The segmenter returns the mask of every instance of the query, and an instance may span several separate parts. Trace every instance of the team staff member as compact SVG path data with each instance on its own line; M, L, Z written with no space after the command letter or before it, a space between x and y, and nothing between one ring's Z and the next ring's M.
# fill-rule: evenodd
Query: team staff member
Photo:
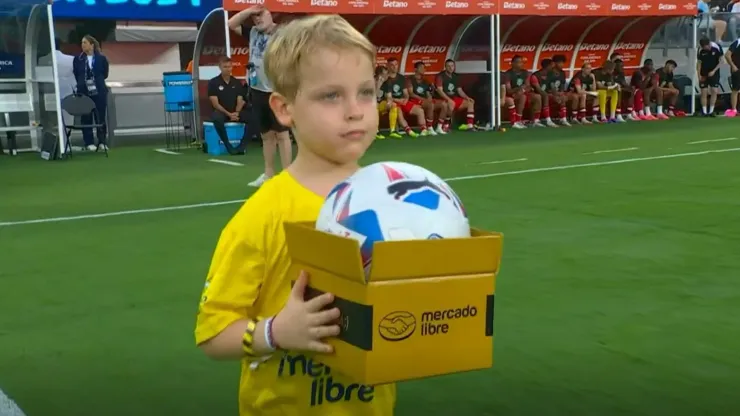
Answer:
M576 72L569 85L569 89L573 94L577 96L578 102L577 111L574 106L573 122L583 124L593 124L586 118L587 112L586 108L589 104L593 104L593 95L595 92L596 81L590 63L585 63L580 70Z
M558 126L552 120L550 112L550 100L553 63L552 59L546 58L541 61L541 68L530 76L530 84L535 94L539 94L542 104L541 115L545 120L545 126L557 128ZM539 117L537 117L538 121L539 123Z
M566 127L572 126L567 120L568 112L568 108L576 108L577 97L567 91L567 80L564 68L567 59L564 54L553 55L552 61L553 63L549 79L550 84L548 97L550 108L554 105L558 107L559 111L560 124Z
M516 54L512 59L511 63L512 67L504 74L507 81L506 90L515 103L516 109L514 120L510 120L512 128L521 129L526 128L522 122L524 109L529 106L533 119L533 126L540 127L545 127L539 120L542 101L540 94L532 93L530 72L523 68L523 58Z
M446 113L447 105L441 102L434 102L432 95L432 86L424 79L425 69L425 63L420 61L414 64L414 75L407 79L407 83L406 87L410 96L409 101L417 105L421 106L424 111L426 119L426 130L430 135L445 134L440 123L437 128L443 133L438 133L434 128L434 119L435 111L439 111L441 121L447 117Z
M395 58L390 58L387 60L388 68L388 76L383 86L384 91L389 102L395 103L403 115L405 121L405 115L412 115L416 117L418 125L422 127L421 135L425 136L428 135L426 128L424 117L424 112L421 106L410 100L409 93L406 87L406 81L403 75L398 73L398 60ZM404 128L405 133L412 137L418 137L418 133L414 132L407 123Z
M219 60L220 75L211 79L208 83L208 96L214 110L211 120L218 135L221 141L231 155L244 154L245 148L248 141L247 128L248 117L245 111L245 102L243 96L243 88L241 82L232 76L232 62L230 58L222 56ZM245 125L242 139L238 147L234 148L231 144L228 138L225 126L225 122L241 122Z
M608 123L624 122L623 118L617 119L617 110L619 106L619 90L620 86L616 81L614 73L614 63L611 61L607 61L602 68L596 71L595 75L598 97L598 103L601 117L600 122L610 122ZM608 118L606 108L607 100L609 101L610 107Z
M740 39L736 39L730 46L725 54L725 58L731 69L730 85L731 89L731 107L726 111L725 115L729 117L733 117L737 116L738 93L740 90Z
M657 110L657 117L660 119L667 119L671 116L680 115L675 110L676 101L679 95L679 91L674 84L674 71L677 66L676 62L672 60L667 60L663 66L657 70L655 76L657 83L655 90ZM667 101L668 105L668 112L664 114L664 106Z
M715 117L714 109L720 84L720 72L719 68L724 54L722 47L719 44L712 42L707 38L700 39L700 46L697 57L697 70L701 95L702 114L706 117Z
M85 35L81 42L82 53L76 58L73 64L73 72L76 82L76 90L77 94L89 96L95 104L99 120L93 121L91 115L81 117L81 124L102 124L103 126L97 129L97 135L98 145L96 146L92 128L86 128L82 130L84 143L87 149L91 151L102 150L107 150L106 138L107 134L106 117L108 88L105 81L109 74L109 64L107 59L101 52L99 43L95 38L89 35Z
M658 119L651 114L650 103L651 96L656 84L654 69L654 64L652 59L646 59L642 67L635 71L632 76L630 81L635 90L635 108L641 121L646 120L651 121Z
M263 142L263 155L265 167L264 172L255 180L248 185L258 187L275 174L274 160L276 151L278 149L283 170L289 166L292 160L292 145L287 127L280 124L270 108L269 101L272 91L272 87L265 74L263 58L269 40L277 28L269 11L260 5L251 7L240 12L229 19L228 24L231 30L249 39L249 62L250 66L248 79L254 119L258 124ZM251 28L247 23L250 18L252 23Z
M614 72L615 76L615 80L620 87L620 97L622 108L621 114L622 113L626 114L626 120L634 121L638 121L640 120L634 108L635 88L627 81L624 69L624 64L622 59L614 59L615 68ZM620 108L618 108L618 117L621 117Z
M449 58L445 63L445 69L437 75L435 82L436 91L439 98L443 100L448 105L447 112L447 117L444 121L443 130L448 131L450 127L452 115L458 111L466 111L467 115L465 124L461 124L459 130L469 130L474 128L474 117L475 113L474 106L474 100L467 95L460 85L458 77L455 71L455 61Z
M375 68L374 76L377 102L377 111L379 116L388 115L390 132L389 137L397 139L401 139L402 137L396 130L399 117L399 110L395 103L391 102L388 102L383 86L388 76L388 69L384 66L380 65ZM381 140L387 138L378 131L375 138Z

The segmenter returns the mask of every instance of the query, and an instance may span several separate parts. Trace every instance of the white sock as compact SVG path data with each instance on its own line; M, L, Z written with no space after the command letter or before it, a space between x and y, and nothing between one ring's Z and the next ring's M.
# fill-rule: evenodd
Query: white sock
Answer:
M646 106L645 109L645 113L647 116L651 115L651 112L650 107Z
M703 106L703 112L704 114L708 114L708 110L707 106Z
M709 111L710 115L712 113L714 113L714 107L713 105L709 107Z
M658 105L657 108L657 114L663 114L663 107L662 105Z

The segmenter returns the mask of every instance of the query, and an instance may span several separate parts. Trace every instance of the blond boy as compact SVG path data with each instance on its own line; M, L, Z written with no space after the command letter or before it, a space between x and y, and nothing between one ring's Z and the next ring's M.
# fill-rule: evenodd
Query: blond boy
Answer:
M375 415L392 415L396 396L395 385L368 386L360 385L321 364L321 354L332 354L332 349L324 340L339 333L336 321L340 312L335 308L325 309L334 299L327 293L305 302L303 294L309 279L305 273L298 276L288 275L289 262L283 228L283 222L316 220L324 198L333 187L358 169L358 161L372 142L377 131L378 121L374 75L375 47L340 16L317 15L291 22L278 30L270 41L265 56L266 73L275 90L268 101L279 122L293 129L299 149L295 160L290 167L263 185L239 210L223 230L212 260L200 306L195 333L197 345L210 357L217 359L239 359L242 363L239 399L240 415L352 416Z

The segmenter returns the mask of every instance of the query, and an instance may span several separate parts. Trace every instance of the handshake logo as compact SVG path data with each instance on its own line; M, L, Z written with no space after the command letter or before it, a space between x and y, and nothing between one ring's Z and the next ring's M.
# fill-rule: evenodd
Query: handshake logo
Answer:
M379 325L379 333L382 338L388 341L400 341L409 338L414 332L416 328L416 319L410 312L400 311L391 312L382 319Z

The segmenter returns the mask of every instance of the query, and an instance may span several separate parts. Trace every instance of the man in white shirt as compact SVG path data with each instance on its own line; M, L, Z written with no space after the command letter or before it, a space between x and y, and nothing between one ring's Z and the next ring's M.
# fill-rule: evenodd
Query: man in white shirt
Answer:
M57 67L56 65L59 83L59 97L57 97L59 101L74 93L74 89L76 82L73 71L73 65L75 56L65 54L60 50L62 44L60 38L55 38L55 49L52 53L56 55ZM41 67L46 66L51 67L53 62L51 54L39 58L38 65ZM63 115L65 123L71 123L73 118L63 111Z
M269 98L272 93L272 88L265 74L263 63L263 58L270 36L277 28L269 11L262 6L254 6L240 12L229 19L228 24L231 30L249 39L249 61L248 80L253 111L256 115L252 118L258 125L250 128L258 128L263 141L263 154L265 166L264 173L248 185L258 187L275 174L274 158L276 149L279 151L283 170L288 167L292 161L292 145L287 127L280 124L275 117L269 105ZM254 24L250 27L247 23L250 18Z

